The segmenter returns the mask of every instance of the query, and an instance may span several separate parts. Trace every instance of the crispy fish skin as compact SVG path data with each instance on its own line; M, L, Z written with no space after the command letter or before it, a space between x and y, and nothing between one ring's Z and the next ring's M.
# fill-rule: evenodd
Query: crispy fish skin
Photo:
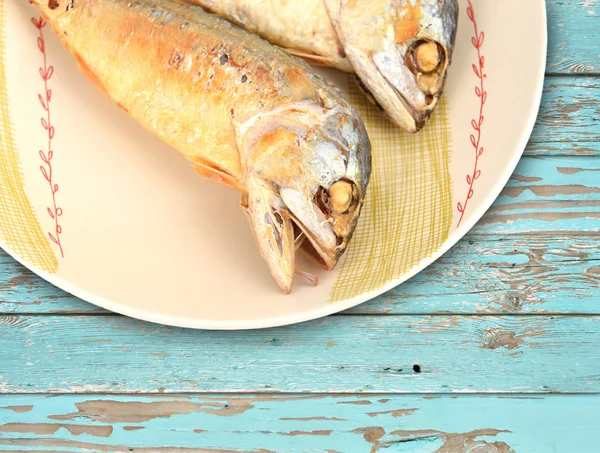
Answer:
M397 125L410 132L415 132L422 128L433 110L443 90L449 65L451 61L458 19L458 0L271 0L266 2L262 0L182 0L202 6L282 47L314 64L329 66L357 74L362 88L382 107Z
M292 1L280 0L274 0L266 2L258 2L254 0L181 0L192 4L196 4L225 18L231 22L284 48L289 52L315 64L335 67L348 72L352 72L352 65L345 57L343 47L332 24L328 19L328 10L323 0Z
M362 122L340 92L312 71L306 63L219 18L196 7L163 0L73 0L61 1L33 0L68 50L75 56L82 71L104 92L145 127L183 154L201 174L242 191L242 203L260 251L283 292L291 291L295 250L298 245L327 270L334 267L350 240L363 203L370 174L370 144ZM335 204L329 193L340 191L344 202Z

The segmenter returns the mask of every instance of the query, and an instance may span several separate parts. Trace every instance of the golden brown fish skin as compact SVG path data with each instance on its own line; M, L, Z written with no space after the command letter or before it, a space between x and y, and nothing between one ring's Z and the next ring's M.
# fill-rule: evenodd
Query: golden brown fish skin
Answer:
M297 1L277 0L259 3L254 0L178 0L198 5L225 18L233 23L282 47L294 55L300 56L311 63L319 65L335 67L347 72L352 72L352 65L345 57L343 46L339 39L332 23L328 18L327 8L323 0L307 0Z
M361 210L370 173L370 145L361 121L341 93L319 76L304 62L200 8L164 0L75 0L52 2L33 0L65 46L74 54L83 72L114 101L150 131L181 152L204 175L243 191L242 205L247 214L261 253L282 290L289 293L294 269L295 242L302 239L295 236L292 223L302 229L305 247L326 268L331 270L347 246ZM351 182L353 202L345 213L334 212L328 207L321 211L313 207L319 190L344 187L338 180Z
M343 37L345 51L357 74L380 105L397 124L410 132L416 132L422 128L434 109L443 91L453 51L458 18L458 0L349 0L341 4L336 0L324 0L327 4L338 34Z
M242 122L259 111L269 111L279 106L307 99L318 101L316 94L310 91L310 81L305 77L306 66L251 35L241 42L237 30L224 21L218 20L197 9L163 2L76 0L67 12L65 0L58 8L50 9L45 1L36 1L66 47L72 51L88 76L135 118L193 161L198 158L210 160L237 180L241 180L241 167L231 119ZM178 10L178 15L168 18L169 9L160 9L161 5ZM306 84L307 90L294 91L298 79ZM193 87L195 96L190 96L181 86ZM153 46L146 45L151 38Z
M458 0L208 0L182 0L202 6L282 47L314 64L329 66L358 74L361 88L380 105L397 125L410 132L415 132L422 128L442 93L451 59L458 17ZM426 43L435 43L434 51L429 51L426 45L421 53L417 49ZM414 64L416 55L423 62L428 62L430 66Z

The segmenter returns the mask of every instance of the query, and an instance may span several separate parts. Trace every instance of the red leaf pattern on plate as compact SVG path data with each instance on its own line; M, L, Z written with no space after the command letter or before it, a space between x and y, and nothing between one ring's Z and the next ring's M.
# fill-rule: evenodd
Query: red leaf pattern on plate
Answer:
M485 90L485 79L487 76L484 70L485 58L482 54L482 47L485 36L484 32L479 30L477 23L474 9L471 0L468 0L467 13L468 18L473 24L474 30L474 34L470 41L477 51L477 63L472 64L473 71L478 79L478 83L475 89L475 93L479 100L479 112L478 117L471 120L471 126L474 132L470 136L470 142L474 151L474 166L472 172L466 176L466 180L468 189L464 198L464 202L457 202L457 209L460 215L457 225L458 228L461 224L470 199L474 196L474 183L481 175L481 171L478 167L479 161L484 149L481 145L482 135L482 127L484 120L484 106L487 99L487 93Z
M58 206L56 194L59 188L54 179L53 165L52 162L54 155L52 148L52 143L55 133L55 128L52 124L51 113L51 104L52 92L49 86L49 81L52 77L54 73L54 68L48 64L46 52L45 38L43 32L46 22L40 17L39 19L35 18L31 18L32 24L38 29L39 33L37 40L37 45L40 52L43 56L43 66L39 68L39 73L44 83L43 89L43 93L38 94L38 100L45 112L46 116L41 118L41 125L47 133L47 153L40 149L39 154L41 159L44 164L40 166L40 170L44 178L48 182L51 194L51 206L47 208L48 215L54 222L54 232L48 232L49 239L59 248L60 256L64 258L64 252L61 240L61 235L63 231L62 227L59 223L59 218L63 213L63 209Z

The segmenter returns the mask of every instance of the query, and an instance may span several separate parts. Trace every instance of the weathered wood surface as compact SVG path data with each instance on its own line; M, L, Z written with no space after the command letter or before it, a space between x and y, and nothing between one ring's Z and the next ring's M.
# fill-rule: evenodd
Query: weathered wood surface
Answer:
M491 208L472 231L473 233L510 234L550 232L600 232L600 158L566 157L547 157L539 158L523 157L511 179Z
M274 396L234 395L137 397L97 395L62 395L53 397L27 396L3 397L0 401L0 450L78 452L85 449L97 452L117 451L142 453L184 451L289 453L294 452L380 453L387 452L452 453L542 453L557 452L598 453L597 434L600 429L600 396L560 396L552 395L517 398L481 396L439 397L371 395L341 396Z
M3 358L0 364L0 393L167 392L362 392L390 393L455 392L600 392L600 316L366 316L337 316L295 326L247 332L208 332L164 327L122 317L106 316L0 316Z
M576 74L580 73L595 74L600 74L600 45L598 45L598 33L600 13L600 3L596 0L546 0L548 16L548 32L549 38L548 47L547 72L564 74L569 73ZM523 33L525 43L527 34L525 29Z
M600 111L600 77L565 77L547 76L545 82L542 102L536 125L524 155L562 156L567 155L600 155L600 122L598 118Z
M600 111L600 77L563 77L547 76L544 85L544 91L539 114L525 154L530 156L599 155L600 151L600 123L597 118Z

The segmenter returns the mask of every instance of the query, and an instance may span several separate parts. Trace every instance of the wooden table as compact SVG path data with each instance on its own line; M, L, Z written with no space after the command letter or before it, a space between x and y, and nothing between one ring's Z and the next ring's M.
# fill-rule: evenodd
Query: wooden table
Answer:
M161 452L182 451L327 452L599 452L600 402L600 2L594 0L548 0L550 45L543 103L537 125L521 163L504 192L476 228L438 262L402 286L348 312L303 325L251 332L205 332L163 327L121 317L82 302L49 285L0 252L0 451L60 452L90 451ZM521 31L525 53L528 39L526 29Z

